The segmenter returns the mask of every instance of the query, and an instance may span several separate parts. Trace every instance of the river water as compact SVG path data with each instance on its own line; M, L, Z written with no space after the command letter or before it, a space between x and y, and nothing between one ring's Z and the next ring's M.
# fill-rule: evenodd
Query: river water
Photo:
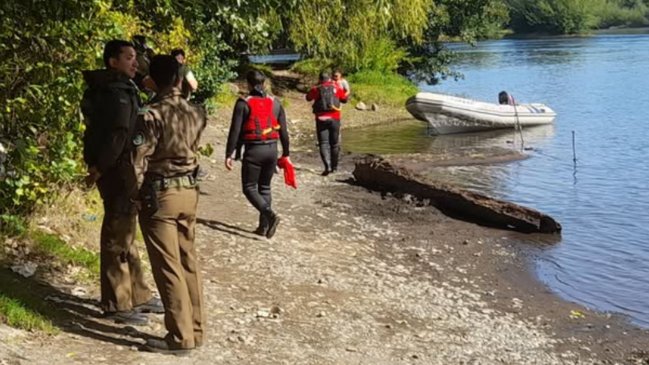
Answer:
M421 85L421 90L467 96L476 99L496 102L498 91L507 90L520 102L538 102L547 104L558 113L554 126L527 128L522 135L529 159L505 164L448 168L438 171L440 176L471 189L532 207L549 214L563 224L560 242L536 251L535 270L539 278L560 296L595 309L627 315L634 323L649 328L649 165L646 160L649 146L649 33L634 34L602 34L576 38L510 39L478 43L477 47L453 46L461 55L456 68L466 77L459 81L445 81L435 86ZM353 152L396 153L444 153L450 150L488 146L520 149L520 138L509 131L450 136L427 136L425 123L412 120L368 130L345 132L343 147Z

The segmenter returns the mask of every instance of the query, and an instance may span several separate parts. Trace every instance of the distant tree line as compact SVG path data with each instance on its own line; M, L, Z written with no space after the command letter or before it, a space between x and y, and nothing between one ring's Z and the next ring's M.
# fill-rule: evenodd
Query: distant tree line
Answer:
M583 33L595 29L607 28L616 26L621 27L639 27L649 25L649 0L505 0L509 9L511 21L510 26L515 33L535 33L566 34Z

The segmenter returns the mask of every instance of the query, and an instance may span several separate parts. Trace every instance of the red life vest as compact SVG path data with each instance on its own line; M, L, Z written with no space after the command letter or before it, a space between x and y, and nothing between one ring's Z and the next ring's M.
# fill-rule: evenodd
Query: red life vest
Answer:
M248 105L250 111L248 119L244 122L243 129L243 141L255 141L276 140L280 137L279 133L280 125L274 112L274 98L270 96L263 97L257 96L249 96L244 99Z

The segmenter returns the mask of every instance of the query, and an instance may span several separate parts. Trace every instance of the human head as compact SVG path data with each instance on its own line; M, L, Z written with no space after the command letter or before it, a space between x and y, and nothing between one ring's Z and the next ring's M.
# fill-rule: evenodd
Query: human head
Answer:
M329 73L326 71L322 71L319 75L319 81L322 82L330 81L331 78Z
M171 51L171 56L175 57L178 62L185 65L186 57L185 53L183 49L178 48Z
M135 77L138 66L135 49L132 43L122 40L112 40L107 42L104 48L103 56L103 60L106 67L124 74L131 78Z
M151 59L150 68L150 76L156 84L158 91L161 91L174 86L179 86L182 80L182 76L180 73L180 65L174 57L170 55L156 55Z
M247 72L246 78L250 91L255 90L262 92L264 88L264 84L267 77L261 72L257 70L251 70Z
M501 91L498 95L499 104L504 105L506 105L510 103L510 97L506 91Z
M143 35L134 35L133 38L134 43L137 45L145 46L146 44L146 37Z
M333 80L337 81L342 79L343 74L341 69L337 68L333 70L333 75L332 73L333 79Z

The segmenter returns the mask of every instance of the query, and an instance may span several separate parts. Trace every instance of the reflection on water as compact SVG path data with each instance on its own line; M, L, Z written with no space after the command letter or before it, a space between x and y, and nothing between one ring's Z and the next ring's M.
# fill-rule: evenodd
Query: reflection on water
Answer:
M414 153L429 153L436 154L455 153L459 150L492 147L499 147L515 149L521 149L521 136L513 130L505 129L476 133L444 135L429 135L426 123L412 119L405 121L363 129L350 130L345 132L343 140L343 148L347 151L357 153L397 154ZM523 129L522 135L524 146L530 148L541 148L545 140L554 135L554 125L542 125Z
M505 129L475 133L443 135L429 135L426 123L414 119L370 128L346 131L343 140L343 149L348 152L361 153L375 153L383 155L398 155L391 158L397 162L404 162L419 173L443 182L449 183L479 192L490 191L494 197L505 197L499 192L504 191L506 182L513 171L507 164L467 165L463 161L456 166L439 166L440 158L433 161L428 157L453 158L467 162L466 155L476 160L483 156L525 153L529 156L542 153L544 144L554 135L555 126L547 125L526 128L521 132L526 150L522 151L521 134Z
M647 115L649 108L649 78L645 76L649 65L649 34L606 34L579 38L546 38L534 40L506 40L482 43L475 49L453 46L465 52L459 68L466 78L458 82L446 82L433 87L422 85L423 90L469 96L474 99L495 101L498 91L508 90L521 102L542 102L553 108L558 114L554 128L525 130L525 146L533 146L530 158L505 164L422 169L426 174L449 180L484 193L538 209L555 217L563 225L562 242L541 251L535 266L539 277L561 296L600 310L620 312L628 316L636 323L649 327L649 224L649 166L646 162L649 151ZM451 152L489 147L515 148L508 141L514 137L506 131L479 135L426 137L426 124L414 121L401 127L383 126L370 131L345 132L343 147L360 152L399 153L421 152L432 156ZM577 168L573 164L572 131L576 134Z

